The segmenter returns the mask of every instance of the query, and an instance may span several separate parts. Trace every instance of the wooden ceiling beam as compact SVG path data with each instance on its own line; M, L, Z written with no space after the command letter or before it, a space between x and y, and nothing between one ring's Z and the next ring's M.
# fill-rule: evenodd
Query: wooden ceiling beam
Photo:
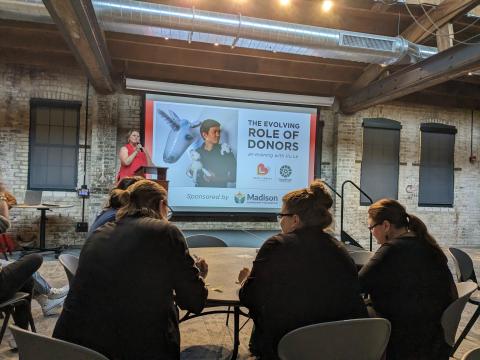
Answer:
M352 113L385 102L394 100L413 93L447 81L466 74L471 71L480 70L480 43L473 45L457 45L420 62L397 72L384 79L376 81L356 93L344 98L341 102L341 109L346 113Z
M414 22L400 34L407 40L416 43L420 42L436 31L435 25L441 27L450 22L456 17L467 12L480 4L480 0L444 0L441 4L434 8ZM365 69L363 73L353 84L348 92L353 93L365 87L380 76L387 68L376 64L370 64Z
M126 77L156 81L162 81L200 85L264 91L323 96L332 96L335 90L335 85L334 83L311 80L274 77L262 75L204 69L198 69L186 68L170 65L148 64L140 62L131 61L125 62L113 59L112 61L114 70L118 74Z
M75 57L94 87L98 92L106 94L114 92L115 87L110 74L111 66L111 61L106 46L103 34L98 24L92 4L90 0L43 0L44 3L54 22L67 43Z
M177 47L153 45L147 45L128 42L127 43L115 40L108 40L108 46L112 59L127 61L135 61L153 64L159 64L196 69L207 69L219 71L244 73L286 78L293 78L326 82L350 83L357 77L361 70L357 68L347 68L311 62L292 61L280 59L253 57L241 55L234 53L225 53L213 51L213 45L211 51L194 50L187 47Z
M415 43L419 43L436 32L438 28L440 28L447 24L457 17L465 14L480 4L480 0L443 0L439 5L429 11L410 25L409 27L402 32L402 36L408 40Z

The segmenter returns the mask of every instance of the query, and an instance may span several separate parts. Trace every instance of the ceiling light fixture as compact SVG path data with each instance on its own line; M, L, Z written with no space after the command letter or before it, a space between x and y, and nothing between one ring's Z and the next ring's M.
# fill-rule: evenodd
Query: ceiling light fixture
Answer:
M290 1L291 0L280 0L279 3L280 1L280 5L284 6L289 5Z
M329 0L324 0L322 4L322 9L324 12L328 12L332 9L333 5L333 1Z

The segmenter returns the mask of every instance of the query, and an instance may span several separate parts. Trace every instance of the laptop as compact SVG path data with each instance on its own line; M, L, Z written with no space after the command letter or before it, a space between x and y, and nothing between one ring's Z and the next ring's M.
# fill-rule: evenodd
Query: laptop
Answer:
M24 203L26 205L39 205L41 204L42 196L42 191L39 191L27 190L25 194Z

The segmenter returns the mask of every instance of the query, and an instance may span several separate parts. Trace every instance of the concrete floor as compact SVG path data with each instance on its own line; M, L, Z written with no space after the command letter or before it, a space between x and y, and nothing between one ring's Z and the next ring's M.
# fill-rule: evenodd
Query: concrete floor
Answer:
M221 314L206 316L190 320L180 325L182 340L182 359L229 359L233 341L232 321L228 328L225 324L226 316ZM40 271L45 278L54 286L64 286L67 282L63 267L54 258L46 257ZM48 317L44 317L38 304L34 300L32 307L34 317L38 332L50 336L59 314ZM460 359L465 352L473 348L480 347L480 322L477 322L456 353L454 359ZM241 342L238 359L255 359L248 353L248 342L253 321L249 321L241 331L240 336ZM8 344L12 336L8 330L0 347L0 359L18 359L18 354L11 352ZM468 252L474 261L476 273L480 275L480 248L463 249ZM467 304L459 327L458 336L475 309L473 305Z

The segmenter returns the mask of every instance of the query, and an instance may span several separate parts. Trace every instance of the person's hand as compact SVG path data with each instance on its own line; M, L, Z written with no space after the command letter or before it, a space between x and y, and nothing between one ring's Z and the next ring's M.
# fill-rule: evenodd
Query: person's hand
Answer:
M195 266L199 269L200 273L200 276L205 279L207 277L208 271L208 265L204 259L197 256L194 256L195 260Z
M239 272L238 279L238 283L242 284L250 274L250 272L249 268L245 267Z
M143 146L139 143L136 148L137 152L143 151Z

